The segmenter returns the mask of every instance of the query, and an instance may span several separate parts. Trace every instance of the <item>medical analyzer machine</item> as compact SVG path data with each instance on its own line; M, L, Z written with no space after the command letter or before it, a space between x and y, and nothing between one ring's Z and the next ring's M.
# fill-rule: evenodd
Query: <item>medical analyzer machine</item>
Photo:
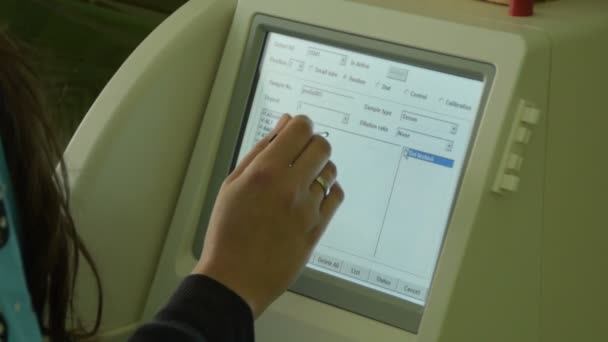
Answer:
M221 183L238 161L273 128L282 113L307 114L332 144L334 161L347 197L296 283L255 323L258 342L296 341L509 342L606 341L608 274L608 175L606 131L608 124L608 3L600 0L561 0L538 3L533 17L510 17L505 7L481 1L347 0L190 0L155 30L125 63L98 98L65 153L72 177L74 215L101 268L106 301L101 340L121 341L164 304L182 278L190 273L201 251L208 219ZM80 309L86 318L95 308L87 269L80 278Z

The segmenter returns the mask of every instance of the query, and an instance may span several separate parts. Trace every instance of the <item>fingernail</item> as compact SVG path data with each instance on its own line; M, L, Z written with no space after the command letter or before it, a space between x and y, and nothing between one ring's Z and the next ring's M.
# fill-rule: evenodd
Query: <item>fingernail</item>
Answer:
M282 128L291 117L287 114L283 114L277 123L276 127L275 125L275 130L278 130Z
M289 114L283 114L275 126L271 133L274 133L270 139L269 139L268 143L271 143L277 136L279 131L285 126L287 121L291 118Z
M284 127L291 118L290 115L286 114L283 114L277 123L274 129L276 131L278 131Z

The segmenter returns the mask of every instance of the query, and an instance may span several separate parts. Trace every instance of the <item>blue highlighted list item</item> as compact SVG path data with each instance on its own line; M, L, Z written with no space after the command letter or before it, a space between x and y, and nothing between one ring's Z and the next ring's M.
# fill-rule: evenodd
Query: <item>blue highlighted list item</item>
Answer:
M432 163L446 167L453 168L454 164L454 160L435 155L425 152L413 149L405 149L405 156L409 158L413 158Z

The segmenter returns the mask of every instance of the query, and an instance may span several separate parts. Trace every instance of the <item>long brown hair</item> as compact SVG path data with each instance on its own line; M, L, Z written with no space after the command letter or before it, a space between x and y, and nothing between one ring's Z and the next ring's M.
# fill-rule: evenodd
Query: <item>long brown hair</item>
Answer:
M25 50L0 30L0 92L6 107L0 116L0 132L15 193L20 222L20 241L27 283L33 306L44 335L52 341L62 341L73 340L92 336L98 331L101 319L102 301L101 283L95 263L75 229L75 225L69 210L69 193L66 169L48 112L48 106L37 85L38 81L32 68L24 61ZM95 276L98 289L98 308L94 326L87 331L77 319L74 310L74 294L76 274L81 256L89 264Z

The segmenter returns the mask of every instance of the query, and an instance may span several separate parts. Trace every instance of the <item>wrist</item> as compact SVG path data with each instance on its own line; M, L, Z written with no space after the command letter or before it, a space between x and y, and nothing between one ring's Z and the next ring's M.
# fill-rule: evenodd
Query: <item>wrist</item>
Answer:
M257 318L261 312L261 301L257 298L261 296L255 295L253 291L247 287L248 281L244 279L236 279L235 275L230 272L231 271L226 272L227 267L214 267L205 263L199 262L191 273L194 274L198 274L210 277L230 290L240 297L247 305L251 311L254 318Z

